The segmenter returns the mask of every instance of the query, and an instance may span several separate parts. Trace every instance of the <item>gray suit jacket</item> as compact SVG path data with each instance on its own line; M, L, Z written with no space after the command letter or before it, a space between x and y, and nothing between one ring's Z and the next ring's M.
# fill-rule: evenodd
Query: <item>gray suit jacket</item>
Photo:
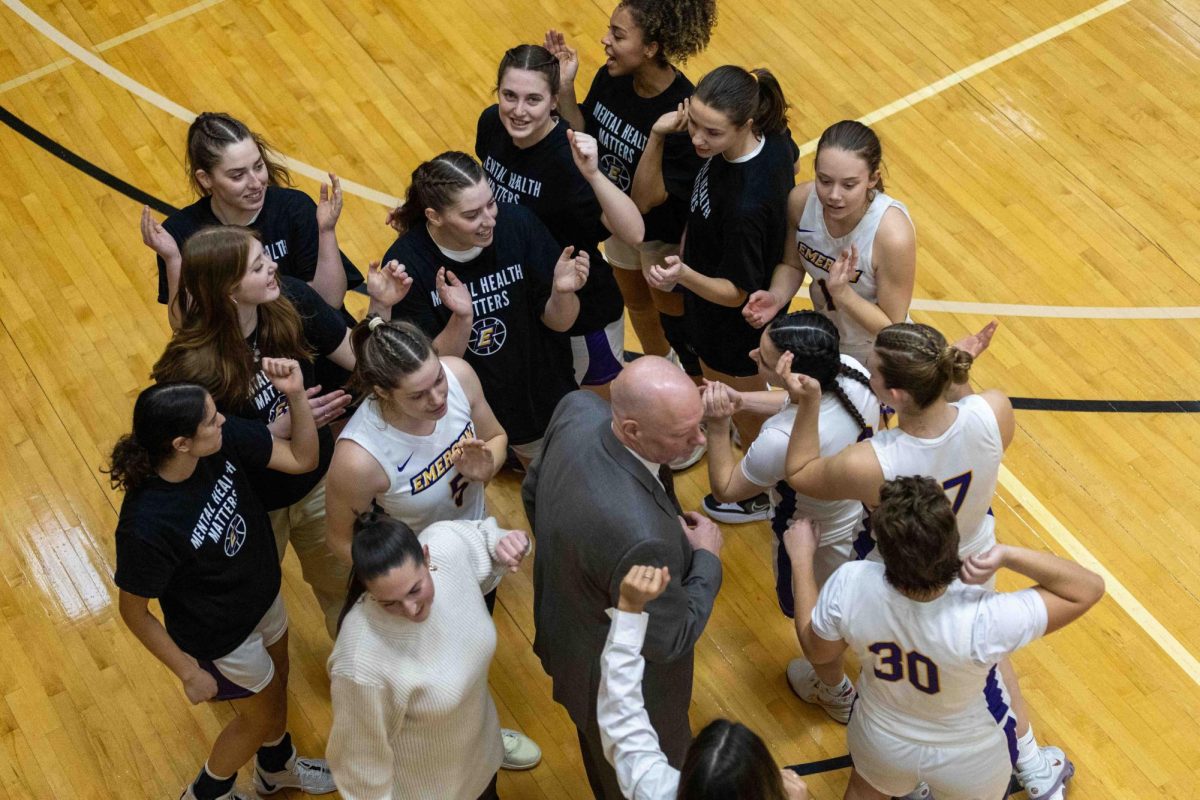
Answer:
M692 551L672 504L656 477L614 437L610 406L591 392L577 391L563 398L546 430L541 456L531 465L521 492L537 545L534 572L535 651L553 682L553 697L566 708L576 726L586 731L595 725L601 654L610 624L606 609L617 606L620 582L632 565L669 566L672 579L666 592L646 608L651 616L643 651L646 661L643 689L649 715L668 756L681 755L691 737L687 717L692 688L693 649L708 620L722 578L721 561L707 551Z

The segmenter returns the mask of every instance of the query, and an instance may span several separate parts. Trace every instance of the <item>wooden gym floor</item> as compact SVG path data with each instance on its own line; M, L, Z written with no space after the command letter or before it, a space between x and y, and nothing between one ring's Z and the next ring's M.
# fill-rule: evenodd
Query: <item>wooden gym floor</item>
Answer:
M806 149L801 179L811 175L811 140L838 118L866 117L884 139L887 187L913 210L920 247L915 316L956 338L998 315L1003 324L975 378L1017 396L1049 400L1186 401L1179 405L1121 407L1130 413L1022 409L995 505L1001 540L1069 554L1105 571L1111 593L1087 618L1016 657L1041 741L1063 745L1079 768L1070 794L1078 799L1200 797L1200 536L1197 403L1200 209L1193 199L1200 125L1200 4L1194 0L1030 0L795 3L724 0L712 47L686 67L693 79L722 62L769 66L781 77L792 105L792 131ZM97 473L168 335L163 309L154 303L154 261L138 239L138 203L0 127L0 419L0 798L173 798L193 775L230 711L223 705L190 707L172 677L125 630L114 611L112 534L120 499ZM314 166L352 181L340 229L342 247L362 268L390 244L384 207L419 161L447 148L469 150L503 50L556 26L582 51L581 92L598 64L611 0L514 0L508 3L238 0L6 1L0 15L0 106L103 170L178 207L190 201L180 161L188 112L226 110L244 119L297 162L298 186L315 195ZM844 730L790 695L782 671L798 650L789 623L775 611L766 525L726 528L725 586L698 652L694 724L723 714L759 730L782 764L811 762L845 754ZM529 567L504 585L496 619L501 638L491 680L503 720L530 733L544 748L545 762L532 772L500 775L506 798L586 797L574 733L533 656ZM330 645L291 555L284 587L292 619L291 728L303 753L320 753L331 719L324 665ZM493 510L512 526L524 525L515 478L506 474L488 490ZM843 768L812 777L814 798L839 798L848 773ZM706 490L703 466L680 482L693 508Z

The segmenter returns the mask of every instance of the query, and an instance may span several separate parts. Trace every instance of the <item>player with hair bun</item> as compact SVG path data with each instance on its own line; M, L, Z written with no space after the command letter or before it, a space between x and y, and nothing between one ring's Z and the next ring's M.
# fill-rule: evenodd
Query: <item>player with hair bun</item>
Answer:
M695 91L692 83L677 66L706 48L717 19L716 0L626 0L617 4L601 42L607 59L595 75L582 104L576 100L575 80L579 66L578 56L559 31L548 31L545 46L559 58L563 76L557 95L559 113L577 130L584 130L598 140L601 170L636 202L645 222L644 242L635 248L611 236L605 243L605 254L612 267L633 327L645 353L666 356L673 349L687 372L699 376L699 365L683 331L683 294L649 288L641 270L678 253L687 214L687 202L701 161L683 132L666 133L654 127L663 115L676 110ZM660 170L639 172L638 167L645 154L662 163Z

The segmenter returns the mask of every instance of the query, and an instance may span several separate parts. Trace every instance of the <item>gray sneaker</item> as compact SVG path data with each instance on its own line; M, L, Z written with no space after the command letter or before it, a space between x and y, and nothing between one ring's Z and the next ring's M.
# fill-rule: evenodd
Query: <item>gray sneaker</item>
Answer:
M856 690L848 678L844 678L842 684L833 688L825 686L818 678L812 666L806 659L800 658L790 661L787 670L787 678L790 686L795 694L806 702L821 706L830 717L841 724L848 723L856 696Z
M769 499L766 494L760 494L749 499L738 502L724 503L718 502L712 494L707 494L703 500L703 510L711 518L719 522L730 524L739 524L765 520L769 519L771 510Z

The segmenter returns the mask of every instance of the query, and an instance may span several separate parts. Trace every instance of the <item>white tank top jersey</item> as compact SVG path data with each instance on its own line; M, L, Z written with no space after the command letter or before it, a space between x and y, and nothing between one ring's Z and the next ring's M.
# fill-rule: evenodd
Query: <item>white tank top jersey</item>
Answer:
M863 217L852 231L842 237L832 237L827 229L815 187L809 194L796 230L796 245L802 264L812 280L809 291L814 308L829 317L839 329L841 350L865 364L875 338L863 327L838 310L829 311L823 294L816 282L827 278L829 270L843 250L849 249L852 244L856 245L859 253L858 276L852 279L851 285L856 294L872 303L878 302L876 275L873 266L873 245L879 226L886 211L894 206L900 209L911 224L911 218L905 204L881 192L876 194Z
M821 533L820 544L824 546L851 538L856 531L864 513L862 503L856 500L818 500L795 492L786 482L786 453L796 412L796 406L788 401L781 410L766 421L741 463L741 471L745 478L758 486L769 487L772 510L772 529L779 536L795 518L808 517L819 524ZM860 427L831 391L822 396L819 413L820 452L822 457L832 456L864 437ZM878 401L870 388L851 378L838 378L838 383L869 426L878 418ZM841 362L867 376L865 368L851 357L842 354Z
M424 436L407 434L387 424L381 416L377 400L372 396L357 410L338 438L352 440L373 456L388 476L390 483L388 490L375 498L376 503L389 515L406 523L419 535L426 527L439 520L478 520L486 517L484 484L466 480L450 462L453 446L475 436L469 400L453 372L442 361L448 384L447 412L437 423L432 434Z
M917 438L895 428L879 432L870 440L886 481L902 476L928 476L936 480L943 486L956 515L960 537L959 555L963 558L983 552L995 544L995 526L990 504L994 494L1004 450L998 423L994 411L980 395L970 395L952 404L958 411L955 420L942 435L932 438Z
M861 561L840 566L822 589L812 615L813 632L827 641L845 640L862 665L854 714L863 714L899 739L924 745L960 747L1015 731L1015 721L1011 723L1007 694L996 668L998 662L1046 633L1047 607L1034 588L1002 593L953 581L944 594L931 601L918 602L903 595L886 582L883 564Z

